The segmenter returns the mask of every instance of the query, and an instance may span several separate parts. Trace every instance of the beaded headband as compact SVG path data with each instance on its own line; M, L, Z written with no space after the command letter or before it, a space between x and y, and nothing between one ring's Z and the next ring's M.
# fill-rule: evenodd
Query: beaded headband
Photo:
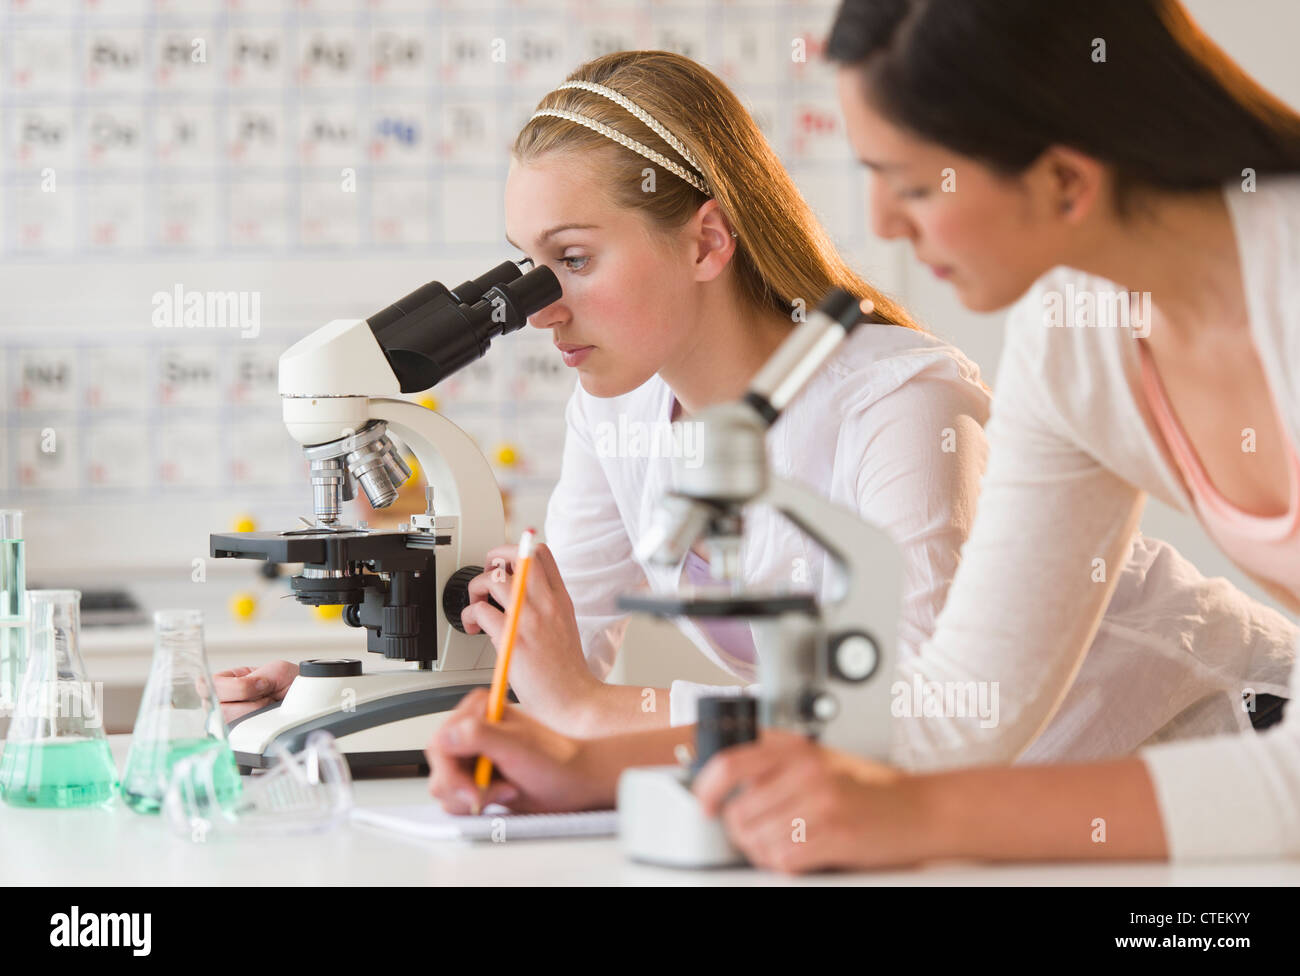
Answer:
M608 125L590 117L562 109L540 109L531 116L530 120L545 116L555 117L582 125L630 149L664 168L708 196L713 196L703 178L702 168L687 148L665 127L649 113L620 93L608 87L588 82L574 81L561 84L556 90L579 89L603 96L624 108L655 132L678 153L695 172L689 170L658 152Z

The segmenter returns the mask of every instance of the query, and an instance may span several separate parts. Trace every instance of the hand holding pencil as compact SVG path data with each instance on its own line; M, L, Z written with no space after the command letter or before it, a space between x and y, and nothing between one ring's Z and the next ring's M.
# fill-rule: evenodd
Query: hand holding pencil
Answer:
M531 565L535 541L535 531L529 527L522 535L518 551L518 558L509 605L506 609L506 619L504 637L497 658L487 706L487 720L491 723L498 723L504 714L511 656L516 639L521 612L524 604L528 572ZM488 788L492 776L492 761L486 756L479 756L475 770L475 783L480 792Z

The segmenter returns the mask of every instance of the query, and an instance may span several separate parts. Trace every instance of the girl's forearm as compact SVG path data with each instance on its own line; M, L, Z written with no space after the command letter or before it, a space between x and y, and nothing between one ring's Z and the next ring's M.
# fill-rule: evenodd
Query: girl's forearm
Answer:
M612 807L615 802L619 777L625 769L637 766L669 765L677 762L675 751L679 744L690 744L694 742L695 725L670 727L587 740L581 744L582 760L586 775L595 786L600 805Z
M1071 765L990 767L914 776L904 781L904 788L915 790L921 806L929 811L922 846L927 859L960 858L994 860L1166 859L1167 843L1153 787L1144 763L1136 757L1113 761Z
M601 682L594 686L584 698L571 728L571 733L586 739L632 732L664 729L670 726L669 693L668 689L609 684Z

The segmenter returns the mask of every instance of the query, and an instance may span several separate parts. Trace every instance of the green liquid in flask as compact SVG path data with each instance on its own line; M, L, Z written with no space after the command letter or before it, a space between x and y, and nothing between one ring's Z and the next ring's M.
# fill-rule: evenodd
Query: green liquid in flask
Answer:
M227 742L211 738L181 739L157 743L153 749L133 751L132 760L123 779L122 796L127 805L138 813L155 814L160 811L172 768L181 759L211 750L219 751L213 765L213 782L217 803L225 810L231 810L242 794L242 786L233 753Z
M16 784L3 789L3 798L9 804L20 807L67 808L95 805L109 801L114 797L118 786L116 767L107 741L102 739L61 740L45 743L32 743L12 740L5 743L0 761L0 784Z
M24 544L22 539L0 539L0 703L4 704L7 712L12 709L17 699L18 683L25 660L23 588L24 572Z

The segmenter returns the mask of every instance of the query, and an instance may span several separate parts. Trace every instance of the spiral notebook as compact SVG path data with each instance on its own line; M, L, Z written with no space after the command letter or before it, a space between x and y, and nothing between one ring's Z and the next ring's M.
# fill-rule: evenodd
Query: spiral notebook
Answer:
M489 806L479 816L460 816L449 814L434 801L415 804L353 808L352 820L422 839L499 841L504 840L611 836L617 834L617 811L609 810L547 814L511 814L505 807Z

